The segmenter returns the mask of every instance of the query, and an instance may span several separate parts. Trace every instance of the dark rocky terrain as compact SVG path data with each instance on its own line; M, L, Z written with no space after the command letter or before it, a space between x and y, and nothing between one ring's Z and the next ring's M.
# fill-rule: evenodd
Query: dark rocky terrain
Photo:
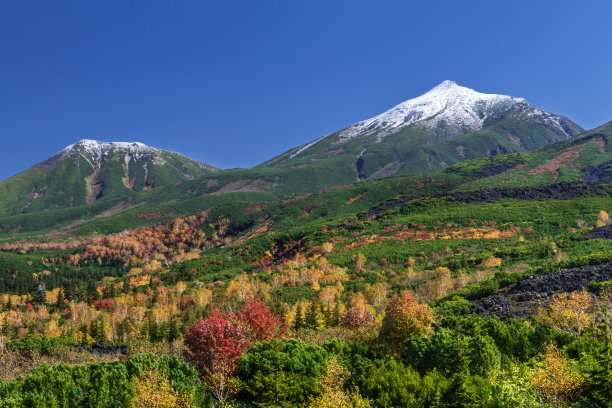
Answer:
M593 239L612 239L612 225L609 225L601 227L595 228L585 234L590 238Z
M439 198L448 197L457 201L465 203L479 203L495 201L506 198L510 198L530 201L534 201L547 199L564 200L581 197L589 197L607 194L607 192L603 186L587 183L570 183L565 182L533 187L522 187L492 188L469 192L456 192L448 194L433 195L432 197ZM426 196L407 196L387 201L371 209L367 212L366 217L370 219L392 209L400 207L405 204Z
M588 167L583 170L582 173L585 180L591 183L608 183L612 182L612 161L608 161L602 164Z
M482 315L494 315L503 319L535 316L540 306L546 307L554 294L572 292L582 289L591 281L599 282L612 280L612 262L598 265L578 267L540 275L530 276L514 285L507 287L494 295L475 301L475 311Z
M95 342L91 346L81 345L75 346L77 349L87 351L98 356L107 355L111 355L126 354L128 349L128 345L111 345Z

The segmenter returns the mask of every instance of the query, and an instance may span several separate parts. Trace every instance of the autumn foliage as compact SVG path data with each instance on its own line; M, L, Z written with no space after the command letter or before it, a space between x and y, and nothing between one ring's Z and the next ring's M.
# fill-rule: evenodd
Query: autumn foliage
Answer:
M201 373L226 370L231 371L237 358L243 354L249 346L255 342L269 340L283 336L286 329L283 324L280 316L271 313L269 307L260 299L255 300L250 299L245 302L243 307L233 313L213 309L205 319L200 319L193 324L185 336L185 344L188 348L192 360Z
M591 310L593 302L588 292L583 290L579 292L556 294L552 298L548 310L546 311L541 310L539 314L540 320L544 323L552 326L565 333L579 335L591 325L593 321Z
M282 317L271 313L269 307L260 299L255 300L250 299L245 302L245 306L235 313L235 318L240 325L246 328L247 337L251 342L262 341L266 341L283 336L287 328L283 324Z
M365 310L355 306L346 310L342 316L341 321L342 326L351 329L356 329L367 325L372 323L373 317L369 310L365 309Z
M183 393L175 391L168 380L161 375L159 371L152 370L142 374L140 377L135 377L132 382L134 390L134 397L131 404L132 408L191 408L195 406L191 402L191 395L188 393Z
M192 362L201 374L209 390L218 402L224 403L235 395L239 388L239 383L233 376L236 361L254 342L270 340L284 334L284 329L281 317L271 313L269 309L261 299L255 300L250 299L245 302L244 307L233 313L213 309L205 319L200 319L193 324L185 336L184 342L189 351L189 356Z
M229 372L233 370L236 359L248 349L250 342L247 338L245 327L232 321L229 313L213 309L205 319L200 319L193 324L185 336L184 342L189 350L191 360L199 371L204 375L216 372Z
M432 329L432 324L435 319L433 313L427 305L418 303L413 295L408 291L403 291L394 297L386 308L385 315L379 335L379 340L395 353L401 353L403 342L412 336L419 333L430 333Z
M576 394L582 383L582 379L579 374L569 368L567 364L567 359L563 353L551 342L545 350L542 361L542 366L534 374L531 379L532 385L539 393L545 397L552 406L559 406Z

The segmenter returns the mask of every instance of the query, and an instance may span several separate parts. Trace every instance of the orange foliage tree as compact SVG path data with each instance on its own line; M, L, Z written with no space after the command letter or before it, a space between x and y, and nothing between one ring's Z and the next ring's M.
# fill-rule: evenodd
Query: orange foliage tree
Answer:
M435 319L433 314L428 305L418 303L413 295L408 291L403 291L394 297L386 308L379 335L379 339L381 343L387 346L391 352L398 354L403 354L403 342L413 335L420 333L424 333L429 334L432 330L432 325Z

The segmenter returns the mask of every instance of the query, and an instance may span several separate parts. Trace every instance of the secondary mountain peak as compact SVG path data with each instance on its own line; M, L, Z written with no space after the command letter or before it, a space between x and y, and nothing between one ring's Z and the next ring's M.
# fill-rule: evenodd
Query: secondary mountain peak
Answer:
M0 183L0 211L4 210L10 214L53 209L89 204L104 198L118 198L153 188L165 186L192 179L206 176L219 169L212 166L189 158L181 154L151 147L139 142L105 142L88 139L84 139L70 145L48 159L17 175Z
M151 147L139 142L104 142L96 140L87 139L83 139L66 147L62 152L69 152L77 150L95 153L93 152L99 152L103 150L109 150L115 148L133 151L158 151L158 149Z

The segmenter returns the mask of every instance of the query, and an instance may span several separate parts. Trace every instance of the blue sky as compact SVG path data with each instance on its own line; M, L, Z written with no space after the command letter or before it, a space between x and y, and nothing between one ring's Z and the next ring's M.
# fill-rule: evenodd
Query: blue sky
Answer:
M293 147L379 113L404 100L418 96L447 78L479 91L519 96L544 109L568 116L587 129L612 120L612 43L611 5L603 1L357 1L153 1L53 1L8 0L0 3L0 136L2 140L0 180L17 173L84 137L107 141L137 141L178 152L223 168L252 166Z

